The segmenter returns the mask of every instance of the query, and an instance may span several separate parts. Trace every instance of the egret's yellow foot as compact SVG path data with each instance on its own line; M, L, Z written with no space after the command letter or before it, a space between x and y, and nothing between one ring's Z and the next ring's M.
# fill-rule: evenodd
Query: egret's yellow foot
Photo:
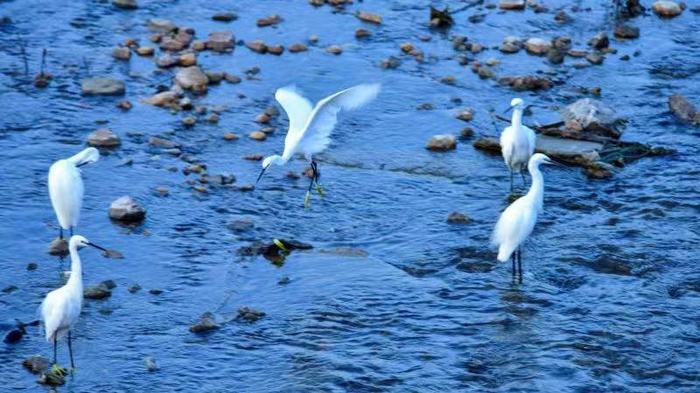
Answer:
M325 191L324 193L322 186L318 184L316 184L316 190L319 195L319 196L324 197L325 195Z
M51 372L55 374L61 376L65 376L66 374L67 376L68 370L62 367L57 364L54 364L51 369Z
M310 200L311 196L311 195L310 191L307 191L305 195L304 202L304 206L306 209L309 205Z
M284 245L279 239L273 239L273 243L282 250L284 251L288 251L288 250Z

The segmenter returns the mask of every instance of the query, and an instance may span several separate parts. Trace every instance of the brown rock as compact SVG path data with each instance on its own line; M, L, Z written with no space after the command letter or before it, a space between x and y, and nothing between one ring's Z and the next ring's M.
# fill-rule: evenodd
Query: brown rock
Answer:
M661 0L653 3L652 5L652 9L658 16L666 18L671 18L679 15L683 12L683 8L677 3L673 1Z
M526 1L524 0L501 0L499 3L499 8L505 10L521 10L525 9Z
M198 66L193 66L189 67L181 68L177 73L175 77L175 82L183 88L186 89L191 89L197 91L205 91L208 83L208 78L201 70Z
M178 59L178 63L180 66L187 67L192 66L197 64L197 58L195 54L193 53L187 53L180 55Z
M155 50L153 47L141 46L136 49L137 54L141 56L153 56L155 52Z
M109 215L111 219L127 222L135 222L143 220L146 214L146 210L135 200L129 196L123 196L114 201L109 208Z
M363 11L359 11L356 15L357 18L365 22L377 24L381 24L382 23L382 19L380 15L368 12Z
M456 149L456 138L452 135L445 134L443 135L436 135L431 138L428 142L426 146L427 150L443 152Z
M669 108L677 117L683 121L696 125L700 125L700 111L698 111L694 105L683 96L678 94L676 94L669 97L668 104Z
M294 44L293 44L288 47L288 51L292 53L296 53L306 51L308 50L308 47L305 45L301 43L296 43Z
M197 120L195 117L191 116L187 116L181 120L183 125L187 127L191 127L195 125Z
M503 77L498 80L499 84L509 86L513 89L517 91L534 90L545 90L551 88L553 85L552 81L546 78L534 76L506 76L508 77Z
M249 41L245 43L246 47L255 52L263 54L266 53L267 49L267 45L261 40L256 40L252 41Z
M266 135L264 132L260 131L254 131L250 133L249 134L249 138L259 141L263 141L266 139Z
M256 23L258 27L263 27L275 25L281 22L282 18L278 15L274 14L264 18L258 19Z
M457 211L453 211L448 215L447 222L451 224L466 224L470 222L470 219L465 215L464 214Z
M371 32L367 30L362 28L358 28L355 32L355 37L358 39L365 38L371 36Z
M88 145L98 147L103 147L107 148L119 146L121 142L120 141L119 137L110 130L106 128L102 128L97 130L93 132L88 136L87 141Z
M166 53L156 58L156 64L158 67L167 68L177 65L179 62L179 57L177 56L172 55L168 53Z
M227 52L233 50L234 44L235 39L233 33L229 31L221 31L219 32L215 32L209 33L208 39L206 43L206 48L219 52Z
M223 135L223 138L228 141L232 141L238 139L238 136L234 133L232 133L228 132Z
M284 52L284 47L281 45L276 45L272 46L268 46L267 48L267 52L271 54L279 56L280 55Z
M408 54L414 50L414 46L409 42L407 42L400 45L400 48L403 52Z
M151 105L163 107L172 105L178 98L177 94L171 91L164 91L148 98L142 101Z
M133 106L131 102L127 100L122 100L116 105L118 108L126 111L131 109Z
M153 18L148 21L148 28L152 31L160 33L169 33L177 29L177 26L171 21L166 19L160 18Z
M241 82L241 78L235 75L234 75L224 72L223 76L226 81L233 84L237 84Z
M336 55L340 55L343 51L341 47L336 45L333 45L328 47L327 46L326 51L329 53Z
M212 20L224 22L228 22L233 21L237 19L237 15L235 13L229 12L218 12L212 16Z
M127 47L119 47L119 46L114 48L112 52L112 56L116 59L123 60L129 60L131 56L131 52L129 48Z
M525 47L528 53L536 55L545 55L551 47L551 42L540 38L529 38L525 43Z
M464 121L470 121L473 119L474 113L473 109L469 108L457 112L459 113L456 116L457 119Z
M192 50L197 51L202 51L206 49L206 42L199 40L194 40L191 45Z

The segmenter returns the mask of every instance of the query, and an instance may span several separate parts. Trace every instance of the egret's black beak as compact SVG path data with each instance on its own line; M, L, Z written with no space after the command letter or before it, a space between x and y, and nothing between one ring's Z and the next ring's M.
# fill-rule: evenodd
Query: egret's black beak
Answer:
M94 247L105 252L108 252L108 250L102 247L90 242L88 242L87 245Z
M81 167L88 164L88 162L82 162L78 164L77 163L76 167Z
M545 162L548 164L562 167L566 167L565 166L564 164L557 161L551 160L553 159L549 159Z
M260 180L263 176L266 170L269 166L269 165L267 166L262 168L262 169L256 181L256 186Z
M512 109L513 111L513 108L515 107L511 106L510 107L506 109L506 110L502 112L502 114L506 114L510 112Z

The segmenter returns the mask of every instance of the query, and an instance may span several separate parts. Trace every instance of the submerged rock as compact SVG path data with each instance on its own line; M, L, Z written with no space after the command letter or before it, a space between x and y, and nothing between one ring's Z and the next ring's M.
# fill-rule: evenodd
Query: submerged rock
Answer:
M676 94L669 97L668 104L670 110L682 121L690 123L694 125L700 125L700 113L692 103L687 100L683 95Z
M231 12L218 12L212 16L212 20L226 22L234 21L238 18L236 14Z
M436 135L431 138L426 145L426 149L433 151L437 151L442 152L456 149L457 142L455 136L447 134L440 135Z
M200 320L189 327L190 332L195 333L202 333L221 328L216 322L214 314L210 312L205 312L200 318Z
M34 374L38 374L43 372L49 369L50 365L51 365L50 360L40 355L35 355L30 357L23 360L22 365L29 371Z
M171 21L166 19L160 18L153 18L149 20L147 25L150 30L155 32L164 33L169 33L177 29L177 26Z
M631 39L638 38L640 35L640 29L637 27L625 24L615 26L614 34L616 38Z
M521 10L525 9L526 1L524 0L501 0L499 3L499 8L505 10Z
M540 38L529 38L525 43L525 47L528 53L536 55L545 55L551 47L551 42Z
M499 84L509 86L516 91L535 90L547 90L553 86L553 82L547 78L534 76L507 76L498 79Z
M98 147L109 148L119 146L121 143L120 138L110 130L106 128L102 128L95 131L88 135L87 144L91 146Z
M365 22L376 24L381 24L382 22L382 18L381 16L377 14L364 11L359 11L356 13L356 17L361 20Z
M448 215L447 222L451 224L466 224L470 222L470 219L465 215L464 214L457 211L453 211Z
M601 32L599 33L589 40L588 44L592 47L599 50L604 49L609 47L609 40L608 36L606 32Z
M114 48L112 52L112 56L116 59L121 60L129 60L131 56L131 53L129 48L127 47L123 47L119 46Z
M125 85L123 81L104 77L97 77L93 78L89 78L81 80L81 89L83 95L123 95L125 92Z
M133 9L137 9L138 7L136 0L112 0L112 4L117 7L119 8L132 10Z
M86 299L100 300L111 296L112 294L110 289L105 283L101 283L95 286L89 286L84 289L83 293L83 297Z
M447 28L453 25L454 21L449 11L448 7L446 7L442 10L437 9L431 6L430 7L430 16L429 26L433 28Z
M271 26L278 24L282 21L282 19L279 15L275 14L264 18L258 19L256 23L258 27L262 27Z
M144 364L148 372L153 372L158 370L158 367L156 362L154 358L149 356L148 356L144 358Z
M109 217L115 220L126 222L137 222L143 220L146 214L146 210L135 200L129 196L123 196L112 202L112 203L109 209Z
M504 53L514 53L518 52L521 48L522 44L521 40L517 37L513 36L508 36L504 38L503 42L499 48L500 51Z
M206 47L214 51L221 52L227 52L233 50L235 38L232 32L228 31L222 31L218 32L214 32L210 33L206 42Z
M69 251L68 250L68 244L66 240L59 238L55 238L50 244L48 248L48 253L51 255L60 256L67 255Z
M561 110L561 115L567 130L594 135L598 135L618 139L622 133L618 128L624 121L617 116L615 110L599 101L589 98L585 98L579 100Z
M244 320L248 322L252 323L257 321L266 315L266 313L247 307L242 307L238 310L238 314L235 319L238 320Z

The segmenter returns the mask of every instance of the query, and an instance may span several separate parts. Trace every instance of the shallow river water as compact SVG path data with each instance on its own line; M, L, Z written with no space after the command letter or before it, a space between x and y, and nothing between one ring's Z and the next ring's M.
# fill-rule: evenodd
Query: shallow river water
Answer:
M122 251L124 260L104 259L94 250L83 250L84 280L89 286L111 278L118 284L109 300L88 300L74 332L77 371L58 392L316 392L444 392L696 392L700 390L700 233L699 130L680 123L667 111L666 98L677 91L700 103L699 15L688 11L669 21L649 13L628 22L641 28L641 38L627 42L612 39L613 11L608 1L544 1L550 12L501 12L476 6L454 14L455 26L447 33L427 28L429 1L363 1L335 14L330 6L316 8L304 1L140 1L140 9L125 12L104 1L0 1L0 16L11 16L12 23L0 25L0 207L0 287L17 286L16 291L0 292L0 325L9 331L15 318L29 322L46 293L62 284L61 272L70 266L45 252L58 231L45 184L50 163L81 150L88 132L107 126L122 138L122 145L83 170L86 192L79 232L98 244ZM512 285L509 264L497 264L488 238L499 213L507 204L508 175L501 159L476 151L467 139L449 153L432 153L423 148L430 136L472 127L478 135L496 135L488 110L505 108L515 94L542 107L528 121L557 118L556 109L584 96L579 87L602 87L601 99L630 120L622 138L678 149L676 155L635 161L607 180L590 180L578 169L545 168L545 210L524 252L524 284ZM281 153L287 121L284 113L275 121L276 131L263 143L245 137L259 126L254 117L274 102L274 89L294 83L314 101L347 86L368 81L382 82L382 94L368 107L341 117L331 146L319 159L327 197L302 208L307 179L290 180L285 174L306 167L300 159L270 170L254 193L230 187L210 187L205 194L194 190L181 170L187 163L147 145L148 136L165 136L208 165L209 173L233 173L239 185L254 183L261 163L242 159L245 155ZM228 106L217 125L200 120L194 128L183 128L180 115L139 102L170 82L173 71L157 71L152 59L133 55L128 63L111 58L112 47L130 37L148 43L147 19L159 16L195 29L200 40L212 31L230 29L238 39L290 45L318 34L318 44L299 54L259 55L239 45L232 54L200 53L198 60L203 69L226 71L243 77L242 83L213 86L196 103ZM543 92L515 93L460 66L448 37L459 33L491 49L507 35L551 37L568 34L579 49L598 31L607 31L619 53L608 55L603 65L574 70L575 58L553 67L544 58L489 49L474 57L502 59L495 71L502 76L554 70L565 83ZM46 391L20 364L27 356L52 354L39 329L32 327L18 344L0 344L1 391ZM239 253L240 248L275 238L291 238L314 245L312 251L294 251L281 266ZM81 97L80 80L89 76L110 76L124 80L133 109L125 113L114 106L122 97ZM129 194L146 206L148 218L138 227L124 227L106 217L110 201ZM187 329L205 311L215 312L222 328L197 336ZM56 76L45 90L32 85L43 47L50 49L46 68ZM266 312L255 324L233 319L242 305ZM399 44L409 41L426 53L422 64L400 53ZM358 10L377 12L384 18L382 26L364 24L353 15ZM285 19L276 27L255 27L256 19L276 13ZM445 218L455 209L471 217L468 225L449 225ZM235 11L240 18L228 24L210 20L214 12ZM384 71L378 63L392 54L403 59L400 68ZM454 118L456 109L475 108L471 125ZM230 222L251 219L254 229L232 232ZM563 25L553 21L557 9L565 9L574 20ZM142 359L153 356L161 369L149 374ZM362 42L353 37L358 26L374 33ZM255 79L246 79L243 71L257 65L261 70ZM21 42L25 42L30 74L25 76ZM325 52L326 45L344 47L339 57ZM234 142L222 139L225 131L242 136ZM171 195L162 198L153 189L167 186ZM457 78L453 86L439 81L448 74ZM133 295L126 289L136 282L144 288ZM467 21L473 14L485 14L478 24ZM68 354L63 344L58 354L65 364ZM415 110L428 101L434 110ZM628 62L619 58L641 51ZM452 2L452 10L468 3Z

